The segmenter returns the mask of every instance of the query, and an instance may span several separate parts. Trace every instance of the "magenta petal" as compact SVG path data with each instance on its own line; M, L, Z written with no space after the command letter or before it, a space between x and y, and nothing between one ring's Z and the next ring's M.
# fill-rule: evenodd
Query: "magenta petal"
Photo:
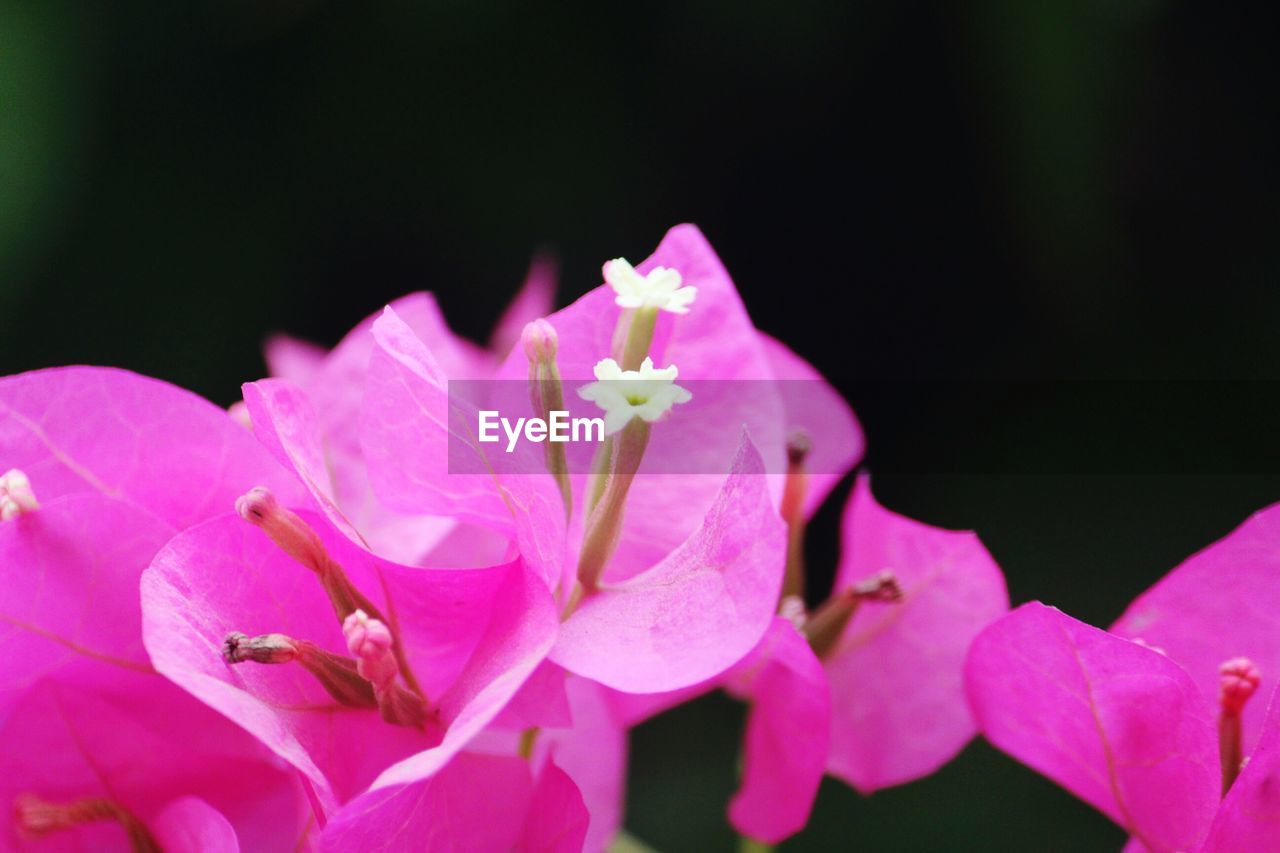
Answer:
M565 521L562 501L553 479L546 474L540 456L533 462L534 468L500 476L449 473L449 455L460 447L479 448L472 441L476 417L451 407L443 376L426 347L389 308L373 327L379 345L371 362L362 421L363 444L371 481L378 496L391 508L407 513L448 516L503 531L514 530L517 547L529 566L553 589L560 582L565 568Z
M270 375L300 384L306 383L315 376L322 366L327 352L318 345L283 334L277 334L268 339L264 347L264 355L268 370Z
M185 797L175 801L165 808L150 824L149 828L162 849L168 853L238 853L240 846L234 827L223 815L203 800L195 797Z
M138 587L141 571L173 532L167 524L137 508L94 492L55 498L36 511L0 525L0 564L11 568L0 588L0 721L13 700L30 685L49 676L86 687L112 684L122 672L153 672L142 642Z
M589 813L589 826L581 849L589 851L605 851L621 828L624 808L628 745L627 730L616 717L609 701L608 689L586 679L571 676L566 683L573 719L569 728L551 728L540 733L537 743L573 781Z
M974 641L966 667L967 691L983 734L1000 749L1041 772L1104 813L1153 851L1194 850L1205 834L1217 808L1220 783L1215 727L1200 692L1184 670L1161 653L1085 624L1040 603L1028 603L984 630Z
M536 319L546 317L554 311L558 277L558 264L551 256L539 255L534 258L521 288L495 325L489 347L490 351L499 358L505 357L516 345L526 324Z
M354 795L381 776L384 784L410 782L434 772L499 712L547 653L556 632L556 612L544 585L517 562L492 568L461 571L407 568L376 558L356 546L312 512L302 515L320 534L330 554L400 628L406 654L429 699L439 706L445 738L383 723L374 712L338 707L304 670L295 666L226 665L219 656L223 639L231 630L254 634L280 632L344 654L346 645L331 607L313 575L277 549L262 533L235 516L224 516L179 534L158 554L142 580L144 640L157 670L249 731L308 778L326 810Z
M387 559L416 566L458 527L452 519L402 515L385 508L373 495L360 449L346 447L341 437L328 436L337 440L324 443L319 421L309 398L296 386L284 380L269 379L243 385L243 396L252 420L254 433L282 464L293 469L332 522L349 537ZM355 434L355 425L344 425L343 429Z
M271 486L283 501L300 496L301 489L290 474L278 465L248 432L221 409L192 394L163 382L116 369L72 367L38 371L0 380L0 447L5 448L4 465L25 471L39 500L45 503L62 495L94 491L139 505L178 528L184 527L231 508L237 497L255 486Z
M859 478L843 519L842 556L834 587L839 591L886 568L896 573L905 597L897 604L866 604L859 609L826 664L833 702L832 747L828 770L863 792L909 781L932 772L952 758L972 737L977 729L964 701L963 668L968 645L980 630L1008 609L1008 597L1002 573L975 534L932 527L888 511L874 501L868 477Z
M758 641L770 624L776 604L784 562L785 529L771 502L760 456L745 433L731 472L699 529L654 567L621 584L606 587L586 600L563 625L551 658L571 671L626 692L661 692L691 685L716 675L743 657Z
M547 656L553 644L559 622L555 604L543 581L518 560L502 567L458 571L402 570L387 573L388 592L395 597L412 662L426 670L419 676L426 682L432 672L445 673L459 638L484 627L462 670L443 692L427 682L428 695L437 696L442 716L448 725L443 741L433 748L406 758L384 771L373 783L374 787L398 784L430 776L491 723ZM445 577L448 583L437 580L428 586L417 575L423 572ZM432 643L444 652L432 656Z
M801 830L806 824L824 772L829 742L831 700L823 667L806 640L787 619L776 618L755 651L733 669L729 682L735 692L747 694L751 700L744 745L742 782L729 807L730 822L741 834L773 845Z
M1239 851L1272 851L1280 849L1280 701L1280 691L1274 691L1257 745L1222 803L1203 849L1203 853L1235 853Z
M533 795L533 784L527 762L518 758L463 753L432 777L408 784L382 788L359 796L334 816L321 835L321 849L329 851L467 851L502 853L512 850L521 837L524 819Z
M800 429L808 437L810 446L805 465L809 473L805 504L806 512L811 515L845 474L861 460L865 451L865 437L860 424L849 405L815 368L779 341L761 332L761 342L775 376L786 415L785 428L788 434Z
M548 660L543 661L492 723L492 728L510 731L524 731L529 729L556 728L571 726L572 718L566 686L567 673L562 667Z
M377 344L371 358L361 426L363 448L374 490L391 508L404 512L456 517L498 529L508 529L512 519L491 476L450 473L450 430L466 428L456 423L446 386L447 378L426 346L389 307L373 326ZM471 447L464 432L455 439L458 448Z
M528 853L582 853L587 835L589 816L581 794L572 779L552 761L547 761L540 772L529 807L519 849Z
M1187 670L1210 702L1217 696L1220 664L1230 658L1248 657L1260 668L1265 685L1280 682L1280 635L1276 619L1280 605L1280 505L1257 512L1229 535L1190 557L1135 600L1110 630L1119 635L1141 640L1161 650ZM1247 755L1259 738L1265 707L1256 698L1244 708L1244 750Z
M159 676L124 672L110 689L84 690L81 685L41 682L26 693L0 730L0 801L7 811L18 796L35 795L57 804L89 797L108 797L155 831L155 820L177 797L197 797L230 821L247 850L296 850L310 814L293 773L271 761L257 742ZM64 831L54 837L72 849L114 849L124 841L119 825L95 824ZM0 849L28 849L16 837L12 821L0 820Z

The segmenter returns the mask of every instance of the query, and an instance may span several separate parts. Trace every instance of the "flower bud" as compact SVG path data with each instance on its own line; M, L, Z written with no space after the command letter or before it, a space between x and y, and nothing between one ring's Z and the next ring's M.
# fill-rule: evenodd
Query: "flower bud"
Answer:
M0 520L7 521L40 508L31 486L30 481L25 473L18 469L11 469L0 476Z

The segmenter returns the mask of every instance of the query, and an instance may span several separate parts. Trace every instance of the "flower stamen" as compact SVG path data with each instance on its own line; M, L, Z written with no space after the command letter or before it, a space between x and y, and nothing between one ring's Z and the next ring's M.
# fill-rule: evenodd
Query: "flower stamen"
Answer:
M538 319L524 326L521 339L529 364L528 382L533 413L545 420L550 420L551 412L565 410L562 382L556 360L558 337L554 327L544 319ZM544 444L545 466L556 481L565 507L566 518L572 515L572 493L565 450L562 443L549 441Z
M780 514L787 526L788 539L785 574L781 598L794 597L803 599L805 588L804 544L806 529L804 506L808 483L808 478L804 462L812 447L810 439L804 431L798 430L789 437L787 444L788 464L780 510Z
M364 611L357 610L344 621L343 630L349 651L355 656L357 673L372 685L373 694L382 717L388 723L421 729L432 715L423 697L402 687L397 680L400 671L393 650L394 640L387 626L379 620L368 616Z
M893 603L902 600L903 592L896 576L892 571L883 570L834 595L821 605L805 623L803 630L812 648L819 658L823 658L834 650L847 625L863 602Z
M101 797L89 797L66 803L57 803L32 794L23 794L16 798L13 809L14 821L20 832L37 838L90 823L114 820L124 828L133 853L160 853L161 848L142 822L114 801Z
M258 527L282 550L304 567L315 573L332 605L340 623L359 609L389 626L393 625L364 594L359 591L349 579L343 567L330 556L317 533L299 515L280 505L270 489L256 487L236 500L236 511L242 518ZM403 678L414 692L421 694L421 690L409 667L400 643L396 641L394 649Z
M40 508L26 473L18 469L11 469L0 476L0 520L8 521Z
M1240 657L1228 660L1220 665L1219 718L1219 742L1222 773L1222 795L1225 796L1242 769L1242 712L1249 699L1254 695L1261 680L1259 669L1247 658Z
M225 637L222 649L223 660L233 665L249 662L268 665L278 665L297 662L309 671L333 699L344 706L370 708L378 706L373 687L359 672L357 661L327 651L307 641L300 641L283 634L275 633L252 637L240 632L232 632Z

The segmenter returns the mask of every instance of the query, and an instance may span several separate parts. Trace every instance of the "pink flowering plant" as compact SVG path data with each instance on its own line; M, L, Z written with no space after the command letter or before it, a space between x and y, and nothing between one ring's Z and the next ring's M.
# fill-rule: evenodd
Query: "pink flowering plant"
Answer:
M813 366L756 327L723 265L695 226L674 227L646 261L607 260L601 285L557 312L553 268L539 260L485 348L454 335L430 294L402 297L360 323L331 352L282 336L267 344L270 377L243 385L243 400L227 411L162 382L107 368L55 368L0 380L0 548L9 581L0 587L0 798L6 803L5 848L255 850L601 850L638 843L624 834L628 729L662 711L718 688L748 704L738 791L726 806L726 819L750 847L772 846L804 830L822 777L830 774L865 794L936 772L979 732L1101 807L1154 850L1202 842L1217 809L1213 725L1200 670L1227 639L1264 669L1280 662L1280 648L1262 647L1264 619L1219 630L1212 604L1176 574L1138 603L1113 634L1046 624L1066 617L1024 608L1009 615L1003 574L975 534L936 528L881 507L861 474L843 515L841 552L830 594L814 595L804 560L808 520L864 453L863 432L849 407ZM1021 630L1120 644L1096 662L1113 680L1133 665L1136 680L1099 701L1159 694L1119 724L1141 741L1086 767L1071 763L1099 753L1070 711L1037 687L1001 633ZM1277 727L1249 715L1255 665L1235 659L1222 672L1223 767L1256 757L1230 790L1213 832L1238 833L1260 797ZM534 437L562 412L580 413L592 437L572 446ZM503 447L482 426L491 409L526 424ZM1106 762L1155 756L1176 771L1134 770L1133 784ZM457 383L480 383L481 397L457 394Z
M1224 539L1195 554L1138 597L1109 630L1092 627L1040 602L1027 603L985 629L973 643L966 666L967 691L984 736L1000 749L1066 788L1116 822L1131 838L1127 851L1273 851L1280 843L1280 714L1273 682L1259 695L1260 689L1280 671L1280 637L1274 617L1280 607L1280 507L1261 510Z

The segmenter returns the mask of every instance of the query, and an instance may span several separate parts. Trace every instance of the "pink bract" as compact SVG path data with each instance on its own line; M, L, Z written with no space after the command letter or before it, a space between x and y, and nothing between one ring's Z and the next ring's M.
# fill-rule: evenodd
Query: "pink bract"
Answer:
M1213 702L1218 689L1218 667L1223 661L1246 656L1260 668L1266 683L1273 685L1280 681L1280 626L1276 614L1280 613L1280 506L1272 506L1253 515L1228 536L1193 555L1134 600L1110 630L1118 635L1143 641L1164 651L1190 674L1208 701ZM1263 702L1255 700L1244 707L1244 753L1249 754L1259 737L1266 708Z
M1151 851L1195 850L1201 843L1217 810L1220 782L1215 725L1200 691L1182 668L1159 652L1072 619L1054 608L1031 602L985 629L974 642L966 668L969 697L983 732L993 744L1047 776L1103 812Z
M698 529L656 566L623 582L608 586L585 600L563 625L551 657L569 670L619 690L638 693L655 693L691 685L712 677L735 663L754 647L769 625L779 592L784 556L784 528L767 494L761 459L750 439L743 435L732 471Z
M427 696L440 713L440 731L418 731L384 723L374 711L337 706L308 673L296 666L228 666L219 655L223 640L232 630L253 634L280 632L344 654L345 644L331 605L313 576L237 515L223 516L179 534L159 553L143 577L144 637L156 669L251 732L308 778L323 809L329 812L367 788L408 783L435 773L497 714L544 657L555 637L555 612L548 593L519 560L493 568L464 571L406 568L368 554L327 525L323 516L303 513L358 589L365 591L400 628L405 652Z
M873 497L868 476L858 480L843 519L841 557L834 588L838 591L885 569L894 572L904 597L896 605L860 607L824 664L831 687L833 715L829 771L864 793L930 774L951 759L976 733L977 727L964 701L964 660L970 643L977 633L1008 610L1008 596L1002 572L974 533L936 528L886 510Z

